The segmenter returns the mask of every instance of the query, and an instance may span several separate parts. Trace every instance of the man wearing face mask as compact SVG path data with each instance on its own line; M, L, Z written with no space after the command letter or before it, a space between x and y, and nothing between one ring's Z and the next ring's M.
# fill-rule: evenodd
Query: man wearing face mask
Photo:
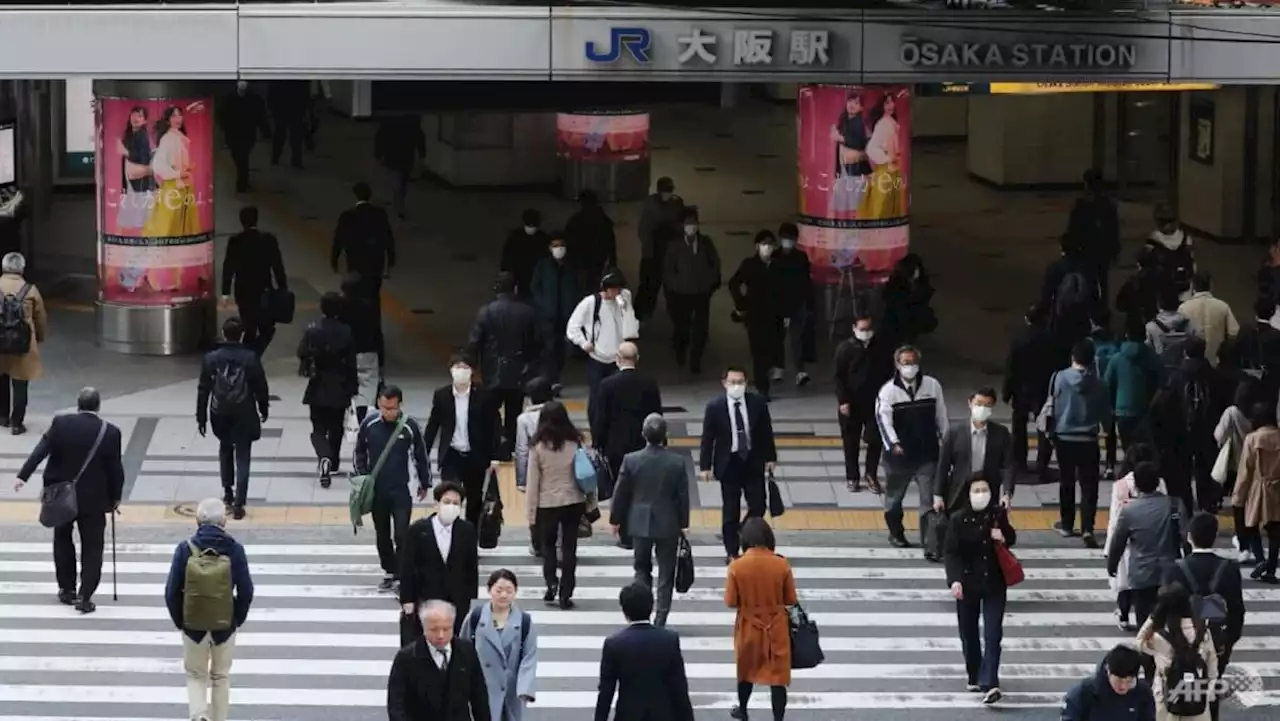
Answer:
M261 132L262 138L270 138L272 134L268 123L266 103L258 94L252 91L247 81L238 81L235 93L224 99L217 107L218 122L222 128L225 140L236 168L236 191L241 194L249 191L250 154Z
M541 213L534 209L526 209L522 214L522 225L510 231L502 249L499 271L512 273L517 283L517 293L522 297L527 297L530 292L533 271L538 262L548 255L549 236L541 230Z
M799 231L794 223L787 222L780 225L778 233L780 249L774 255L773 264L779 279L777 299L778 310L788 339L786 349L790 351L796 370L795 383L798 388L810 383L810 376L805 371L805 363L816 360L814 347L816 343L810 323L814 292L811 277L811 265L807 254L797 246ZM783 366L774 369L773 380L781 380L784 372Z
M456 353L450 360L451 383L435 390L432 406L424 434L426 447L431 447L439 436L437 461L442 479L459 482L467 499L466 516L471 524L478 525L483 505L483 484L489 468L498 466L502 451L502 432L497 405L491 391L473 386L473 366L466 356Z
M656 306L658 294L662 286L662 277L667 247L670 240L680 234L679 217L685 206L682 198L675 194L674 182L669 176L657 179L656 191L646 199L642 208L638 226L638 234L641 247L640 283L636 302L638 317L643 321L649 318Z
M669 243L664 261L663 283L665 288L667 306L673 325L673 344L677 362L682 367L687 363L691 373L700 374L709 328L710 298L722 283L720 256L710 237L700 233L697 210L686 206L680 213L679 219L684 231L683 238Z
M760 231L756 237L756 253L743 260L729 281L728 288L734 303L734 319L745 324L757 390L766 401L770 399L770 384L772 371L783 363L783 319L779 314L778 295L780 291L780 277L773 259L777 244L776 237L770 231Z
M1015 483L1013 474L1012 437L1008 428L1001 424L990 420L997 400L994 388L984 387L979 389L969 398L970 420L953 423L943 436L933 489L933 511L941 516L948 516L963 506L964 493L971 478L977 476L987 480L991 495L998 499L1001 506L1007 510L1011 503ZM941 549L926 549L927 554L931 552L936 557Z
M895 376L881 387L876 400L876 413L885 449L888 453L884 520L889 528L889 543L896 548L909 548L903 524L903 502L910 484L915 481L919 494L920 529L923 535L927 527L927 515L933 507L932 487L939 455L939 438L947 431L949 424L942 388L935 378L920 374L921 353L913 346L903 346L894 353L894 361L897 370Z
M549 257L542 259L535 267L531 284L532 301L537 311L545 347L542 360L542 374L550 381L554 392L559 393L561 375L567 358L566 333L569 317L583 295L579 274L572 260L567 258L567 250L563 238L553 234L549 243Z
M876 398L882 387L894 374L892 348L884 338L875 332L870 312L864 307L855 308L853 336L841 342L835 353L835 387L845 464L847 488L851 491L858 492L860 479L864 480L871 491L877 494L883 492L878 477L882 448L882 443L876 417ZM859 471L862 442L866 444L865 474Z
M435 513L414 522L408 529L400 556L400 579L399 598L406 623L402 623L402 644L407 643L422 632L415 622L422 603L433 600L447 601L458 608L468 608L478 594L479 576L478 552L476 526L461 517L464 489L453 481L444 481L434 489L433 496L437 505ZM460 630L462 618L461 614L455 621L455 634Z
M619 346L625 341L638 339L640 330L630 292L625 287L624 279L618 270L610 270L601 281L599 292L591 294L580 301L571 315L566 328L566 339L587 354L588 402L588 415L591 427L595 427L596 402L601 382L616 372Z

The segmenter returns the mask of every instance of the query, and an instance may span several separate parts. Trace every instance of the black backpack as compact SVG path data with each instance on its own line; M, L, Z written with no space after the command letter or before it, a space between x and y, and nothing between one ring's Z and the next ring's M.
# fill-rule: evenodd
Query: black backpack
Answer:
M5 294L0 300L0 355L25 355L31 351L32 329L26 318L24 310L25 300L32 286L26 282L17 294Z
M1191 717L1203 714L1207 710L1210 690L1209 668L1199 651L1205 632L1204 627L1198 627L1193 641L1189 645L1184 637L1176 639L1165 629L1157 631L1173 649L1171 661L1164 673L1164 692L1166 709L1170 715Z
M240 411L249 403L250 397L247 368L239 362L228 360L222 363L214 372L214 385L212 393L212 412L221 415L236 413Z
M1097 297L1097 285L1084 273L1080 271L1071 271L1064 276L1058 285L1054 300L1053 317L1058 320L1074 320L1088 316L1091 308Z
M1226 560L1219 558L1219 564L1210 580L1208 588L1200 588L1190 569L1187 559L1177 561L1177 566L1182 572L1192 593L1192 607L1196 614L1206 625L1218 653L1223 653L1226 648L1225 643L1226 639L1225 628L1228 613L1226 601L1219 592L1225 574L1232 564Z
M1191 328L1189 320L1183 318L1180 322L1174 325L1168 325L1158 319L1152 321L1160 330L1164 334L1160 358L1166 368L1175 369L1179 367L1185 355L1185 348L1191 336Z
M1213 413L1212 394L1209 388L1202 382L1193 378L1184 385L1182 394L1187 430L1192 431L1203 430L1210 430L1215 426L1218 419Z

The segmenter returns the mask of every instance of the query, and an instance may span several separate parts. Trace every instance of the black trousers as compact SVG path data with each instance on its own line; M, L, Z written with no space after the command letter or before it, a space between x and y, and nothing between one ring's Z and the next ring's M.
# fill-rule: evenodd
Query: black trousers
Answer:
M244 326L244 344L255 351L259 359L264 355L276 333L276 324L266 317L260 301L253 301L237 299L237 309Z
M75 521L55 528L53 538L53 548L56 580L60 591L75 592L77 571L76 551L72 536L72 525L78 532L81 546L79 596L85 600L90 600L100 584L104 551L105 513L80 515Z
M509 389L493 389L494 399L503 409L503 454L512 454L514 450L517 426L517 419L523 410L524 392L521 388Z
M250 479L251 454L252 442L245 440L220 440L219 449L220 477L224 492L224 501L230 501L230 505L244 507L247 501L247 492Z
M347 407L337 408L311 405L309 410L312 427L311 441L318 460L327 457L330 461L330 471L336 471L339 466L341 447L345 430L344 424Z
M722 536L726 554L730 556L739 555L742 551L740 544L739 531L744 518L741 510L742 500L745 496L747 507L746 518L755 517L763 518L766 510L766 486L764 476L749 471L747 463L735 455L730 461L724 478L719 479L722 497Z
M302 165L303 145L306 134L305 114L299 114L295 116L276 117L272 145L272 164L278 164L282 156L287 139L290 149L290 161L296 168Z
M638 319L645 320L651 317L656 308L659 293L662 287L662 280L666 251L666 243L656 243L653 255L649 257L642 257L640 265L640 273L638 293L635 307Z
M540 539L544 581L548 588L558 587L559 599L571 599L576 586L578 528L586 509L585 502L566 506L536 509L535 520ZM561 557L558 564L556 546L558 538L562 542ZM557 564L560 572L557 582Z
M586 369L588 384L588 419L589 427L593 429L597 427L596 414L598 405L596 401L600 385L604 380L617 372L617 365L613 363L603 363L589 356L586 362Z
M1097 508L1100 476L1100 450L1096 440L1084 441L1059 441L1057 447L1060 470L1059 490L1060 521L1064 529L1074 528L1076 513L1076 484L1079 483L1081 494L1080 502L1081 532L1093 533Z
M14 425L20 425L24 423L26 410L28 405L29 381L16 379L8 375L0 375L0 419L6 419Z
M651 539L638 537L633 539L635 580L644 584L652 590L654 588L652 568L655 552L657 557L658 571L658 579L656 593L656 607L655 626L664 627L670 611L674 585L675 566L677 561L678 538Z
M375 541L380 564L385 574L399 578L399 556L409 523L412 506L412 501L407 492L396 492L392 494L375 494L372 512L372 518L375 530Z
M381 307L381 289L383 281L382 272L373 273L360 273L367 299L373 304L374 314L378 323L375 333L376 351L378 355L380 372L384 370L386 364L385 341L383 330ZM386 373L379 373L384 377Z
M439 461L441 479L457 482L463 487L465 498L465 518L473 524L478 525L483 508L483 486L490 459L478 457L475 453L462 453L450 447Z
M247 191L249 186L250 164L250 160L253 144L237 144L229 147L230 153L235 166L236 184L236 188L237 192L243 192Z
M685 294L675 293L668 290L666 294L667 309L673 325L673 347L678 361L682 364L687 361L691 370L696 372L701 370L701 365L707 342L709 329L710 293L696 294Z
M1030 400L1025 401L1015 396L1013 404L1011 423L1011 431L1013 442L1013 459L1016 466L1026 468L1029 454L1028 423L1036 417L1043 403L1035 404ZM1045 475L1053 450L1051 440L1044 433L1037 431L1037 454L1035 469L1039 475Z
M782 368L785 364L783 345L785 336L781 318L752 321L749 317L747 327L747 334L749 350L752 360L753 380L760 393L768 394L771 387L770 371L774 368Z
M849 417L838 413L845 464L846 480L856 480L866 477L877 477L883 446L878 426L874 416L874 403L866 405L860 404L851 404ZM864 440L866 444L865 472L859 472L861 456L861 444Z

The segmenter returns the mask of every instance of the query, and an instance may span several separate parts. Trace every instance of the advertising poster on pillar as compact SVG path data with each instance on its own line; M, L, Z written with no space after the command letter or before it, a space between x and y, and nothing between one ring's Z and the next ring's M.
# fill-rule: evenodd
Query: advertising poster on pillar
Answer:
M909 86L851 86L809 85L800 87L797 106L798 156L800 197L799 242L811 259L815 283L833 285L839 283L843 269L860 266L866 272L854 279L879 283L907 252L909 235L910 181L911 96Z
M179 304L212 296L214 276L214 144L213 102L205 98L152 100L101 98L97 108L97 171L99 227L102 238L99 259L100 298L105 302L139 305Z
M649 138L650 118L648 114L624 111L612 112L603 111L599 112L557 113L556 130L557 153L561 158L576 161L613 163L634 161L646 158L649 150Z

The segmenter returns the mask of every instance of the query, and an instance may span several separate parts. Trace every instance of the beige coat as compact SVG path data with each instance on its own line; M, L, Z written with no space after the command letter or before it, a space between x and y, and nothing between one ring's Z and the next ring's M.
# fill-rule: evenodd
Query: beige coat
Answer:
M1197 335L1204 339L1206 344L1206 357L1212 365L1217 366L1220 348L1227 339L1238 336L1240 327L1229 305L1225 302L1215 297L1208 291L1195 293L1180 305L1178 311L1188 318Z
M526 513L528 521L531 525L535 523L537 509L563 507L586 502L587 498L577 483L574 472L574 456L578 448L576 443L568 442L558 451L543 443L535 444L529 451L526 487Z
M725 604L737 610L734 633L734 647L738 680L761 685L789 685L791 678L791 651L788 607L798 603L794 577L788 560L764 548L752 548L728 566L725 588Z
M1244 508L1244 520L1247 528L1261 528L1269 523L1280 522L1280 430L1273 426L1257 429L1246 436L1242 447L1231 505Z
M1166 692L1164 680L1165 674L1173 659L1173 647L1167 639L1155 632L1152 621L1148 620L1137 636L1138 650L1151 656L1155 662L1156 670L1152 689L1156 700L1156 721L1209 721L1211 715L1207 708L1204 713L1194 716L1174 716L1169 713L1164 702ZM1210 681L1218 678L1218 666L1216 653L1211 636L1206 629L1198 651L1205 661ZM1191 619L1182 619L1182 630L1189 643L1195 639L1195 629ZM1213 689L1209 688L1205 692L1212 693Z
M25 299L24 306L24 314L33 329L31 348L27 354L20 356L0 356L0 374L10 376L14 379L30 381L39 379L42 375L42 365L37 346L44 341L47 333L47 318L45 306L40 292L33 283ZM0 276L0 296L20 293L25 281L21 274L5 273Z

